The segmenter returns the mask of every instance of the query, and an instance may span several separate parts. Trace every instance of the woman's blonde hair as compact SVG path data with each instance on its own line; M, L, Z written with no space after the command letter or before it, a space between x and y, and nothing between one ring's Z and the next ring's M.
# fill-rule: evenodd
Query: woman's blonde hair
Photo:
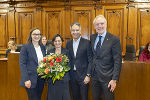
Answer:
M11 44L13 47L14 45L16 50L17 48L16 43L14 41L10 41L9 40L8 45ZM9 47L8 49L10 49Z

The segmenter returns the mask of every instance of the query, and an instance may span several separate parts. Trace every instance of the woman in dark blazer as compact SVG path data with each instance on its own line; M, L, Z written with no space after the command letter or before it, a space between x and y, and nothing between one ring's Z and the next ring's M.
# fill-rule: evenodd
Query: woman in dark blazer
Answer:
M37 28L35 28L31 30L29 35L28 42L27 44L23 45L23 47L21 49L20 54L19 61L21 72L21 78L20 85L24 87L25 87L26 90L28 95L28 99L31 100L41 100L41 97L44 85L44 80L42 80L39 76L38 78L37 72L37 68L40 61L44 59L42 58L46 55L45 54L46 51L44 46L40 45L41 39L41 33L39 29Z
M52 80L50 78L48 81L48 89L47 100L71 100L70 96L69 85L69 78L70 80L69 75L69 73L67 72L64 76L62 80L58 80L53 84ZM67 49L63 48L62 47L63 38L62 37L60 34L56 34L53 38L52 41L54 45L54 49L50 49L52 50L48 51L48 55L51 53L60 54L64 54L68 56L69 58Z

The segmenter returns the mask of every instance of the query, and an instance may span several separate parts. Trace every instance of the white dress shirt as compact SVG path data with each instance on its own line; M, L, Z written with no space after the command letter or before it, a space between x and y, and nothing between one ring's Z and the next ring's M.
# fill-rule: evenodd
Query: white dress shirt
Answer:
M79 44L81 37L81 35L77 41L76 42L73 38L73 49L74 55L76 58L76 55ZM74 70L76 70L76 66L74 64Z
M38 47L34 47L35 49L38 60L38 63L42 61L43 59L43 55L41 49L41 47L39 45Z

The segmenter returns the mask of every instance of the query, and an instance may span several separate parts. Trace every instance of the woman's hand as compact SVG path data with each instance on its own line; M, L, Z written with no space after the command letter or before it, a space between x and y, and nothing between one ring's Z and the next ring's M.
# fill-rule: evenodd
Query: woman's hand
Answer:
M30 88L31 86L31 81L29 80L25 82L25 86L26 88Z

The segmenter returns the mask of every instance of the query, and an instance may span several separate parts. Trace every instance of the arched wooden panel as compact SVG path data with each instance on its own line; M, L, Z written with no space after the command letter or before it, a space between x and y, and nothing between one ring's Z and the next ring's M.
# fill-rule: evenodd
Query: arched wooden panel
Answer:
M8 23L7 25L8 19L8 13L5 11L0 10L0 38L1 36L0 43L0 49L6 49L7 48L8 36Z
M149 9L143 8L144 9L139 9L138 12L138 29L137 27L138 31L138 35L139 43L138 47L143 46L145 46L149 41L150 43L150 7Z
M95 12L93 7L75 7L73 8L72 9L72 16L71 14L72 18L72 22L79 22L81 25L81 31L82 37L87 38L85 39L89 39L90 34L94 33L92 31L93 27L92 29L93 23L92 24L93 20L94 15L95 16L94 12Z
M127 22L126 9L127 8L123 7L119 6L121 7L104 7L104 12L107 22L107 31L115 35L120 38L121 46L122 46L123 54L125 53L126 49L126 42L127 30L127 25L126 27Z
M117 10L107 10L106 12L107 16L106 14L107 22L108 22L107 25L107 30L112 33L114 34L121 39L122 39L121 35L122 27L122 22L123 24L122 17L122 11L120 10L121 11Z
M22 9L18 9L16 13L16 31L17 43L21 44L25 44L27 41L29 34L30 30L34 27L34 10Z
M44 21L45 23L44 24L45 28L44 26L45 30L45 34L47 35L48 39L50 39L51 40L55 34L59 33L59 34L63 35L62 20L63 22L63 9L59 8L61 9L57 8L59 9L56 8L55 10L50 8L45 8L44 11Z

